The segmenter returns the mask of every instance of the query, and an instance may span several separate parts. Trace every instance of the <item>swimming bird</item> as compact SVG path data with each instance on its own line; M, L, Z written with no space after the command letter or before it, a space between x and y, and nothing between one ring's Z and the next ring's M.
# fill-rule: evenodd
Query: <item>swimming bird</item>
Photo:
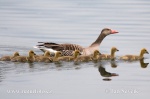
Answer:
M89 46L87 47L83 47L79 45L75 44L71 44L67 43L63 44L59 44L51 42L37 42L40 44L35 46L36 47L33 47L39 49L44 52L47 50L51 52L56 53L57 51L61 51L63 56L71 56L73 55L73 51L78 50L83 54L81 55L89 55L94 54L92 53L96 50L99 50L99 47L101 43L106 36L110 34L114 34L119 32L116 31L108 28L103 28L101 32L97 39Z
M111 50L111 54L110 55L108 54L102 54L99 56L100 57L98 58L103 60L104 58L104 60L107 59L105 60L109 59L114 60L115 58L115 52L119 51L116 47L112 47Z
M52 60L50 58L50 52L48 51L46 51L43 56L39 55L41 56L36 56L35 61L38 62L52 62Z
M141 50L139 55L127 55L120 57L120 59L125 60L132 60L130 61L135 60L139 60L144 59L144 54L149 54L147 50L144 48L142 49Z
M101 55L101 53L97 50L95 50L93 56L91 56L93 61L95 61L99 60L99 57L97 57Z
M63 61L72 61L78 57L80 55L80 51L79 50L75 50L73 56L63 56L58 58L58 60Z
M18 56L10 60L13 62L34 62L35 58L34 55L35 55L34 51L30 50L28 53L28 56Z
M95 50L93 54L94 55L82 55L77 57L74 61L77 62L86 62L94 60L95 60L99 59L96 57L101 53L97 50Z
M59 59L58 58L62 56L62 53L59 51L56 52L54 57L52 57L48 58L54 62L59 62Z
M20 53L16 52L12 55L14 56L4 56L0 58L0 61L9 61L14 58L20 55L18 54Z

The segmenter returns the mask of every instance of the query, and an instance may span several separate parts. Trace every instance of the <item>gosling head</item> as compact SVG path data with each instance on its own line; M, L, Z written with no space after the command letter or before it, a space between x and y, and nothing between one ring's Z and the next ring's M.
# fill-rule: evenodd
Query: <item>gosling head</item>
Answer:
M80 51L79 50L75 50L74 53L76 55L81 55Z
M101 53L97 50L95 50L94 53L94 55L101 55Z
M37 54L33 53L35 52L31 50L29 52L29 56L33 56Z
M47 50L44 54L44 56L50 57L48 56L50 56L50 52L48 51Z
M116 47L112 47L111 51L112 50L114 52L119 51Z
M63 54L59 51L57 51L55 55L55 57L61 57L62 55Z
M144 48L140 51L144 54L146 54L144 53L149 54L149 52Z
M20 56L18 52L15 52L14 54L15 58L16 56Z

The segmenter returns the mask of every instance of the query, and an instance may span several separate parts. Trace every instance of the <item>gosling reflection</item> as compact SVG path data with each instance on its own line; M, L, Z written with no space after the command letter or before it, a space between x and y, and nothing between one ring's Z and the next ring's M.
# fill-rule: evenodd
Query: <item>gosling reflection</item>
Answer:
M116 62L117 61L113 60L109 63L111 63L111 67L114 68L118 67L117 66Z
M144 63L144 59L141 59L140 62L141 68L147 68L147 67L149 63Z
M99 71L101 76L103 77L107 77L102 80L106 81L110 81L112 80L108 77L119 76L118 74L114 73L107 72L104 67L100 64L100 66L98 68Z

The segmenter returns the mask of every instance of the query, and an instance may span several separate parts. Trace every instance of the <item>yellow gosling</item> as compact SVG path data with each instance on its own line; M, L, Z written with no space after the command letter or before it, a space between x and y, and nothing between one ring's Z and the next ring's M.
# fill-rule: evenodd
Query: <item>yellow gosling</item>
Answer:
M46 63L51 62L53 61L51 60L50 60L49 56L50 58L50 52L48 51L47 50L44 54L44 56L40 55L42 56L37 56L35 59L36 62L48 62Z
M80 54L80 51L79 50L75 50L73 54L73 56L63 56L58 58L58 60L63 61L72 61L77 58Z
M59 59L58 58L62 56L62 53L59 51L56 52L54 57L52 57L48 58L54 62L59 62Z
M99 60L99 56L102 54L97 50L95 50L93 55L92 60L95 61Z
M0 61L9 61L14 58L20 55L18 54L20 53L16 52L12 55L14 56L4 56L0 58Z
M114 60L115 58L115 52L119 51L116 47L112 47L111 50L111 54L110 55L108 54L101 54L99 57L99 59L101 59L104 60L102 59L107 60L109 59Z
M141 50L141 51L139 55L127 55L120 57L120 59L125 60L131 60L131 61L135 60L139 60L144 59L144 54L149 54L147 50L144 48L142 49Z
M34 62L35 58L34 56L35 54L31 49L28 53L28 56L18 56L12 59L11 60L11 61L16 62Z
M91 55L85 56L81 55L83 56L79 56L73 61L78 62L86 62L94 60L95 60L99 59L97 57L97 55L101 53L97 50L96 49L91 57Z

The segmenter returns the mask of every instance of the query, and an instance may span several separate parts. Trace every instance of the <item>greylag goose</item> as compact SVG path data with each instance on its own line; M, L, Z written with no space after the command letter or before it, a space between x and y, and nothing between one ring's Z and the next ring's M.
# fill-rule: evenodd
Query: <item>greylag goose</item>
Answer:
M108 54L101 54L99 57L99 59L107 59L105 60L109 59L114 60L115 58L115 52L118 51L119 51L116 47L112 47L111 50L111 54L110 55Z
M12 55L14 56L4 56L0 58L0 61L9 61L15 57L19 56L19 54L20 53L16 52Z
M102 29L101 33L95 41L88 47L83 47L79 45L75 44L68 44L70 43L66 44L59 44L51 42L37 42L40 44L35 46L36 47L33 47L41 50L44 52L47 50L51 52L56 53L57 51L61 51L63 56L71 56L73 55L73 51L78 50L83 54L81 55L89 55L94 54L92 53L96 50L99 50L99 47L101 43L106 36L110 34L113 34L118 33L117 31L109 29L110 28L105 28L103 29Z
M36 56L35 59L36 62L48 62L46 63L51 62L53 61L50 59L50 52L48 51L47 50L44 54L44 56L40 55L41 56Z
M77 57L74 61L77 62L86 62L94 60L95 60L99 59L96 57L101 53L97 50L95 50L93 54L94 55L82 55Z
M120 57L120 59L125 60L131 60L131 61L135 60L139 60L144 59L144 54L146 54L144 53L149 54L147 50L144 48L142 49L141 50L140 55L127 55Z
M58 60L63 61L73 61L75 59L81 54L79 50L75 50L73 54L73 56L63 56L58 58Z
M28 56L18 56L12 59L11 60L11 61L16 62L34 62L35 58L34 56L35 54L31 49L28 53Z

